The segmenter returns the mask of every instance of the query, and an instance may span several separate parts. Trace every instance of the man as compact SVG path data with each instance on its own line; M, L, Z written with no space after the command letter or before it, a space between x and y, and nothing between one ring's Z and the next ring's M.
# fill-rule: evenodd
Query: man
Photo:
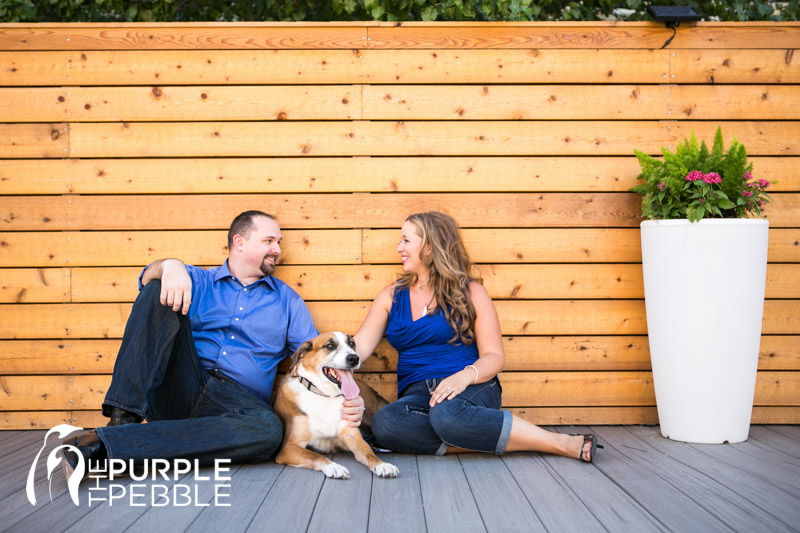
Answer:
M255 462L269 459L282 443L282 426L269 403L279 361L318 334L304 301L288 285L272 276L280 253L281 231L273 216L259 211L247 211L234 218L228 233L229 259L219 267L206 270L169 258L149 264L140 275L140 291L127 324L110 385L102 409L110 419L108 426L69 440L87 460L100 461L107 458L140 461L151 458L172 459L198 459L202 465L221 457L236 462ZM355 427L360 424L364 401L359 398L345 403L342 417ZM73 452L64 453L64 465L68 477L79 460Z

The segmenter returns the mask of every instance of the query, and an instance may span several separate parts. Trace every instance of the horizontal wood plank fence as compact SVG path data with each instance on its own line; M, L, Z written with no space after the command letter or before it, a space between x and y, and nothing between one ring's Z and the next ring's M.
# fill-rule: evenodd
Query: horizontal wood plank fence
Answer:
M356 331L373 297L399 270L395 249L399 226L410 213L439 208L456 217L498 309L507 356L503 378L505 406L540 424L626 424L658 422L648 350L639 243L640 198L628 191L639 173L634 148L658 155L661 145L672 148L692 131L710 143L719 124L728 143L736 135L753 158L756 176L771 180L774 203L764 213L771 223L765 309L753 422L800 424L800 26L796 23L703 23L681 26L667 48L662 48L673 32L657 23L235 23L0 25L0 429L45 428L64 422L90 427L105 423L99 412L142 267L154 259L173 256L201 266L217 266L226 258L225 233L232 218L246 208L275 213L284 231L284 256L276 274L304 296L320 330ZM368 379L388 398L396 397L396 354L384 340L363 369ZM686 303L688 321L703 303Z

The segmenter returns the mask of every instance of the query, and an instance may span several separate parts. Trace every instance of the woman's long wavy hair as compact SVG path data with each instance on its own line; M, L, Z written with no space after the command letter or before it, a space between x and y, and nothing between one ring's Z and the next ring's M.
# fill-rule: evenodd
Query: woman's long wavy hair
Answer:
M469 345L473 343L476 336L474 332L476 313L469 294L469 281L483 282L477 270L470 260L464 245L458 225L452 217L440 212L433 211L413 214L406 219L415 225L422 240L420 259L429 270L430 276L427 285L433 289L437 305L444 311L446 320L456 333L448 342L452 344L459 341ZM400 273L396 283L397 287L409 287L419 280L414 273ZM424 254L429 245L431 254Z

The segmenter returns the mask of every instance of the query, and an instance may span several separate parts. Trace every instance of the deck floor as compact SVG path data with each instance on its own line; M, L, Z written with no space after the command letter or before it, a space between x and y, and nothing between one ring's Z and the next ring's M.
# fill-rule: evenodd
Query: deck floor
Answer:
M800 426L752 426L748 442L732 445L692 445L663 439L657 427L625 426L604 426L587 428L555 428L556 432L595 432L605 446L591 466L569 459L532 453L503 455L463 454L440 457L391 454L383 457L401 469L397 479L377 479L348 454L338 454L334 459L350 469L351 480L327 480L322 473L272 464L231 466L226 479L216 478L212 469L202 469L199 480L193 471L176 480L88 480L79 487L79 505L73 504L59 463L48 482L46 456L59 442L48 443L35 468L35 507L26 496L26 482L33 460L42 445L43 431L0 431L0 530L21 532L220 531L231 533L242 531L408 532L553 531L704 531L800 531ZM219 495L218 503L231 506L214 505L214 491Z

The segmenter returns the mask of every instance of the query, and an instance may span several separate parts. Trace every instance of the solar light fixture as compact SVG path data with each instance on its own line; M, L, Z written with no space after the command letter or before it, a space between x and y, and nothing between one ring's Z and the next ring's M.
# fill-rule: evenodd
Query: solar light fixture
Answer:
M695 22L701 20L702 16L691 7L687 6L651 6L646 7L648 14L657 22L664 22L667 27L673 29L673 35L662 45L662 49L666 47L676 35L676 27L682 22Z
M701 20L702 16L691 7L687 6L648 6L647 11L650 16L657 22L665 22L668 27L678 26L680 22L695 22Z

